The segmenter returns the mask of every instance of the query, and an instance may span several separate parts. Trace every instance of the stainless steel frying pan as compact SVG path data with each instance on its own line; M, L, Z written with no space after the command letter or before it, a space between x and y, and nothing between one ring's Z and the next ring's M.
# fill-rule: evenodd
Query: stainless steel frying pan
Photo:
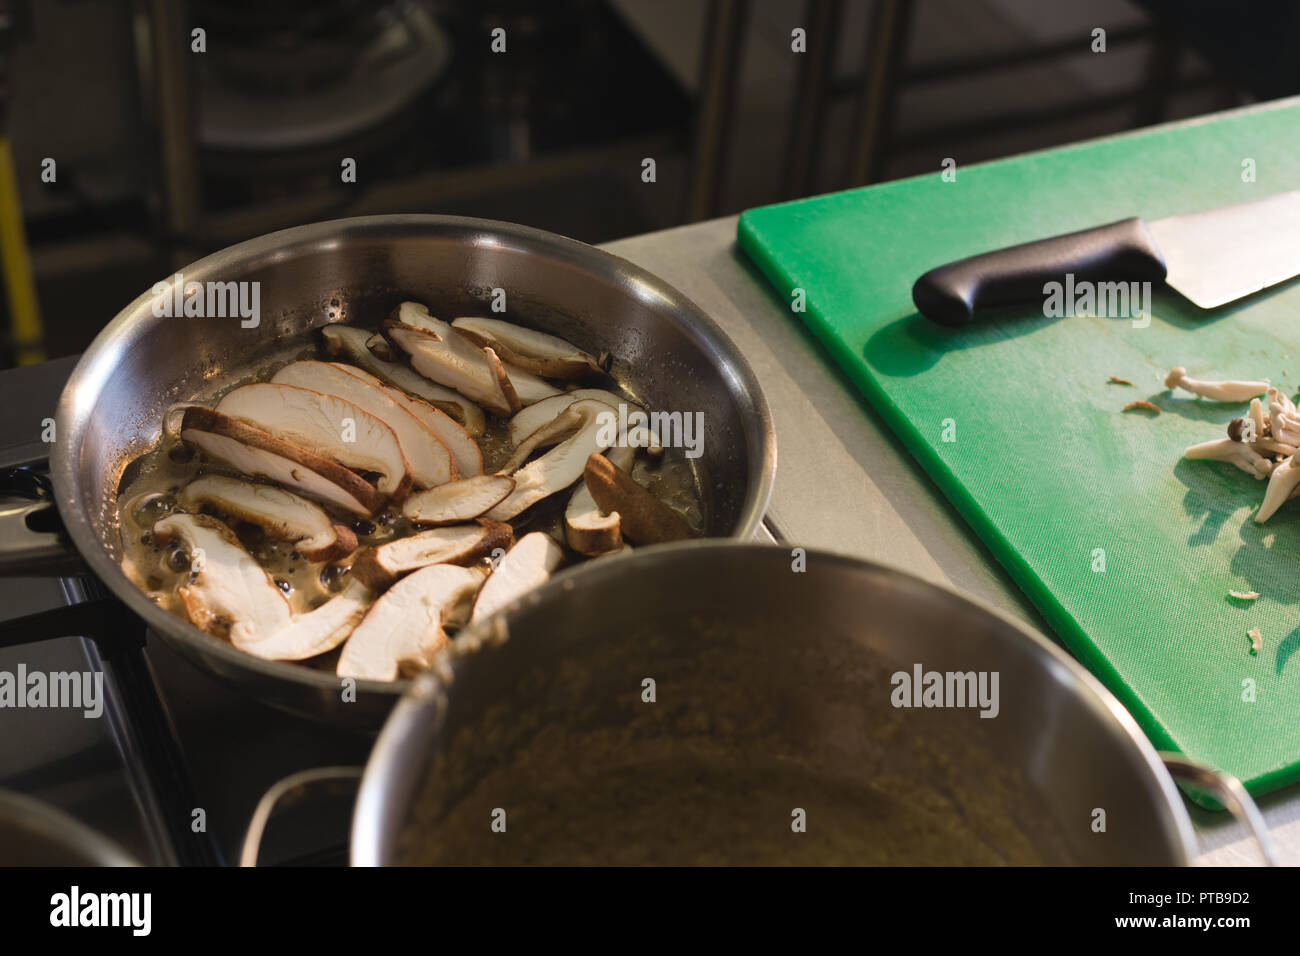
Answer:
M59 401L49 465L54 499L72 546L87 567L159 636L204 668L267 702L308 715L368 726L379 722L408 683L358 682L356 702L343 702L336 676L296 664L258 661L152 604L122 571L115 503L125 467L158 440L165 407L211 392L229 371L245 365L253 355L331 321L375 322L403 298L418 299L445 316L483 312L495 288L506 289L509 312L594 353L611 352L633 392L658 409L703 411L708 530L714 536L752 537L769 498L776 456L772 421L756 378L736 348L701 310L669 285L630 263L579 242L518 225L456 217L406 215L354 218L293 228L233 246L179 270L184 282L260 282L260 322L250 329L238 318L156 316L152 289L131 303L99 334L76 367ZM0 511L0 574L66 572L65 549L40 505L13 505Z

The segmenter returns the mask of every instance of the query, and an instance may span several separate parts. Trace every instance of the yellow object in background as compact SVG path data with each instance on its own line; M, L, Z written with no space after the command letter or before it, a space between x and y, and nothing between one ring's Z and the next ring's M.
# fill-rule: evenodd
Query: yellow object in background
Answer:
M0 267L7 298L16 363L21 366L45 361L45 352L42 344L43 332L35 284L28 252L10 145L7 138L0 138Z

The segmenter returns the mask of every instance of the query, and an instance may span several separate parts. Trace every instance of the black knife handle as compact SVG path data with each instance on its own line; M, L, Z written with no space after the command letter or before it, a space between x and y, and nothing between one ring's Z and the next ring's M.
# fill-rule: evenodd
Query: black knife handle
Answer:
M937 267L918 278L911 291L916 308L932 321L950 327L961 327L972 321L976 309L1038 302L1046 300L1045 283L1063 281L1067 273L1073 273L1076 282L1137 281L1161 282L1166 276L1166 264L1143 219L1131 218L1101 226L989 252Z

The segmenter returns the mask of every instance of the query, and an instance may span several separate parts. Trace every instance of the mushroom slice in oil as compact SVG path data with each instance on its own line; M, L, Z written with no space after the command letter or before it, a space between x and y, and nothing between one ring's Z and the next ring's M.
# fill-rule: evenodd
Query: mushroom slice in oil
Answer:
M489 555L497 548L507 548L513 541L513 529L507 524L480 518L476 523L434 528L379 544L363 552L353 566L352 574L374 587L379 588L409 572L433 564L467 564Z
M430 429L403 404L394 399L383 384L365 373L353 374L337 364L311 360L292 362L280 369L271 379L271 383L289 385L311 390L349 402L388 426L396 436L399 447L408 464L414 485L421 488L435 487L458 476L456 467L448 449Z
M448 643L446 627L454 621L463 620L465 611L484 578L484 570L451 565L433 565L417 571L393 585L368 611L353 631L341 654L337 668L337 676L386 681L396 680L402 670L428 667L434 655Z
M687 539L695 536L694 531L683 517L638 483L630 474L602 455L592 454L585 467L584 481L597 505L605 512L619 513L622 534L633 543L645 545Z
M403 504L402 514L414 523L421 525L443 525L467 522L482 515L500 502L514 490L514 480L506 476L496 475L478 475L412 494Z
M181 440L198 451L246 475L265 478L301 493L363 516L371 515L383 507L384 499L374 487L348 468L244 422L208 408L192 406L185 409L179 430Z
M374 354L366 345L373 333L351 326L334 324L322 327L321 334L325 349L331 356L344 359L407 394L432 405L455 418L472 437L483 434L487 422L482 409L455 391L435 383L406 365L386 360Z
M491 348L508 364L547 378L570 379L583 379L603 376L604 372L595 358L561 338L503 320L484 317L458 317L451 322L452 326L481 346Z
M477 623L526 593L546 582L563 558L563 550L550 536L542 532L532 532L524 536L502 558L479 594L474 605L471 623Z
M601 416L610 414L609 406L595 400L584 400L572 404L548 426L538 430L518 448L501 473L509 472L515 483L515 488L503 501L487 513L487 517L500 521L510 520L537 502L569 487L581 478L589 456L604 449L602 437L607 428ZM534 451L552 444L556 445L543 456L525 464L523 460Z
M412 485L410 467L395 433L385 422L347 400L309 389L283 384L255 383L238 387L226 393L217 404L216 411L305 447L358 473L373 473L380 476L376 486L383 495L401 500Z
M212 506L224 514L258 525L272 537L292 543L297 551L310 561L331 561L345 556L355 550L358 541L351 530L335 521L320 507L291 492L276 487L221 475L211 474L198 477L183 487L177 495L178 503L188 512L196 512L204 505Z
M482 348L448 324L431 316L426 308L418 303L407 302L401 304L383 326L385 336L410 358L412 367L421 374L444 386L454 389L496 415L507 416L519 410L520 405L528 405L557 394L559 390L532 373L506 366L491 350Z

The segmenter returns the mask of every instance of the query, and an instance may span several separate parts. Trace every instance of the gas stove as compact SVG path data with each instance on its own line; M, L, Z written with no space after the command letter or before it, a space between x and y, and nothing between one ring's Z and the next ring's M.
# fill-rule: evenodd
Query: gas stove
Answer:
M44 693L0 693L0 787L46 802L110 838L143 864L222 865L237 863L244 834L259 799L277 780L313 766L363 765L374 739L366 734L326 727L269 707L197 670L150 632L94 578L0 578L0 691L8 674L11 689L29 674L50 680ZM41 463L48 449L40 438L76 357L0 372L0 467L4 499L19 500L41 494ZM353 794L323 787L320 793L285 803L267 828L259 862L272 865L345 864ZM80 675L88 695L72 706L57 694L53 675Z

